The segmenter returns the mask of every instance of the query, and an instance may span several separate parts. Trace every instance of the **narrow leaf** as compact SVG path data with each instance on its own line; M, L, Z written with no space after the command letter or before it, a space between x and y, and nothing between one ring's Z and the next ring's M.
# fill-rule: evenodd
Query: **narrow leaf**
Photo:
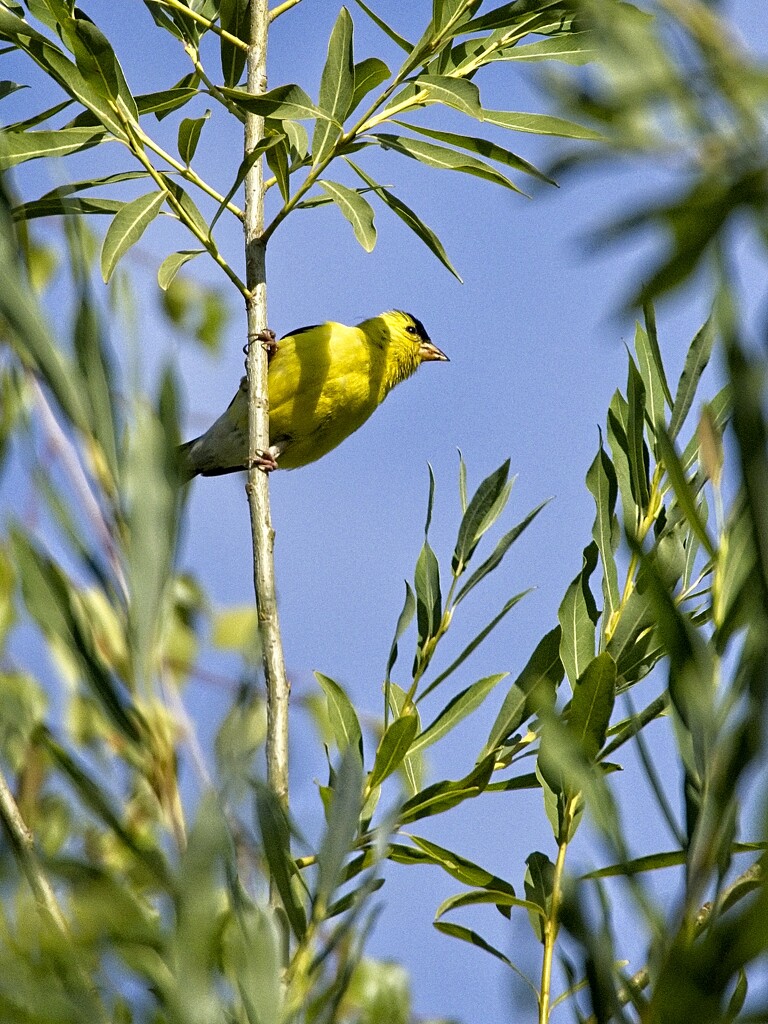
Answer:
M373 133L371 137L376 139L385 149L391 149L427 165L440 169L452 170L472 175L519 193L522 192L515 184L498 170L478 159L451 149L415 139L383 133Z
M416 599L409 583L405 581L406 594L404 604L399 616L387 663L386 674L386 681L388 682L390 678L392 670L396 662L398 655L398 645L399 641L413 619L416 612Z
M165 191L157 191L142 196L125 205L115 216L105 236L101 254L101 270L104 281L108 282L121 257L137 242L143 233L159 212L166 198Z
M557 687L563 678L564 670L560 655L561 627L557 626L545 635L537 645L528 662L512 685L492 727L481 756L493 751L505 742L531 716L538 713L540 706L553 706Z
M682 467L680 459L676 451L671 435L664 430L660 430L658 436L660 454L678 503L690 527L707 552L708 556L715 560L717 556L717 550L707 531L696 504L696 497Z
M700 378L709 361L715 337L715 323L711 317L695 335L687 354L683 370L678 385L669 425L669 437L674 440L683 424L692 404Z
M436 234L419 218L417 214L389 190L379 185L354 163L346 157L347 162L370 187L374 189L376 193L382 200L424 243L450 272L461 282L461 278L447 255L443 246Z
M181 268L184 264L197 256L205 252L205 250L199 249L194 250L182 250L171 254L164 259L158 270L158 284L161 289L165 291L170 285Z
M336 182L325 179L318 182L320 186L329 196L352 226L357 240L366 252L371 252L375 245L376 239L376 230L374 224L374 211L368 202L355 190Z
M618 523L615 515L615 511L618 489L615 470L603 446L601 437L598 452L587 474L586 483L595 500L596 512L592 535L599 551L603 570L604 613L607 621L618 608L620 600L617 568L614 554L618 543Z
M351 745L362 753L362 732L356 712L351 702L342 687L331 678L315 670L314 675L326 696L329 718L339 750L343 752Z
M589 580L596 566L598 557L598 547L593 541L584 549L582 570L570 584L558 611L558 617L562 630L560 645L560 653L564 669L573 687L587 665L595 657L595 624L599 615L589 585Z
M421 732L410 748L412 754L419 753L436 742L458 725L464 718L478 708L499 682L507 676L506 672L484 678L463 690L452 699L429 726Z
M578 739L589 761L594 762L604 743L614 704L616 684L616 663L608 652L604 651L592 660L579 679L573 693L568 720L568 728Z
M354 111L362 101L365 96L391 76L390 70L383 61L375 57L369 57L354 66L354 89L352 99L348 113Z
M453 662L424 689L420 695L419 700L423 699L455 671L474 651L487 637L504 618L513 607L524 597L531 592L530 589L516 595L507 601L500 611L473 639L462 651Z
M482 481L472 498L462 518L452 560L452 570L456 578L462 574L483 534L489 529L502 513L508 499L510 489L507 484L510 462L508 458L501 466Z
M371 790L382 783L386 778L399 768L409 751L418 730L418 721L415 715L407 713L393 721L384 734L377 749L374 764L366 787Z
M319 96L319 106L327 118L317 121L312 143L313 165L321 163L331 151L341 132L341 128L351 108L354 91L353 30L352 20L346 7L342 7L332 30L329 42L326 62L322 73Z
M413 49L413 45L400 35L377 15L361 0L354 1L382 31L397 45L407 53L410 54Z
M500 564L509 549L541 511L548 503L548 499L532 510L522 521L501 537L491 555L476 569L472 573L458 592L455 599L455 605L465 598L469 592Z

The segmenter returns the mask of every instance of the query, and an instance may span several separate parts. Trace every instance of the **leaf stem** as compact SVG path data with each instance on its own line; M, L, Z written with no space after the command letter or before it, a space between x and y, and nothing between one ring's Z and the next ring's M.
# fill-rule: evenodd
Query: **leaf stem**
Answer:
M562 885L568 842L567 838L560 840L552 881L552 893L549 914L544 922L544 953L542 962L541 981L539 1000L539 1024L548 1024L551 1010L551 998L552 970L556 941L559 930L559 915L562 898ZM562 833L567 836L574 805L573 799L568 800Z
M168 187L161 174L154 166L144 151L143 144L147 139L118 104L115 109L122 121L128 136L128 146L161 191L165 192L166 200L176 216L191 232L230 279L247 301L250 294L246 286L221 255L210 233L205 233L191 220L180 201Z
M299 4L302 0L284 0L284 2L280 4L269 12L269 21L270 23L291 9Z
M158 6L170 8L176 10L205 27L231 44L244 51L248 49L247 44L242 40L223 29L179 0L153 0Z
M266 260L267 237L264 231L264 200L263 161L257 158L245 178L245 229L247 298L246 303L248 340L246 365L249 391L249 470L246 488L250 510L254 564L254 583L258 608L258 619L267 692L267 733L266 750L268 783L284 807L288 805L288 713L290 686L286 672L277 607L274 565L274 531L272 527L268 475L255 465L255 458L269 447L268 361L265 349L257 340L257 335L267 327ZM250 37L247 64L247 90L256 96L266 90L266 59L269 16L267 0L253 0L251 8ZM264 117L249 113L245 122L245 158L265 137Z

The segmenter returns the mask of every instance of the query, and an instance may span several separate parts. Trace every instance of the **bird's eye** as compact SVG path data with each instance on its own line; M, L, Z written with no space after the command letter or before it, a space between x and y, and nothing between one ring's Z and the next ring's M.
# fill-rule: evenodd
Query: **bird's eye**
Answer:
M408 325L405 329L408 333L413 334L417 334L417 332L416 328L412 325Z

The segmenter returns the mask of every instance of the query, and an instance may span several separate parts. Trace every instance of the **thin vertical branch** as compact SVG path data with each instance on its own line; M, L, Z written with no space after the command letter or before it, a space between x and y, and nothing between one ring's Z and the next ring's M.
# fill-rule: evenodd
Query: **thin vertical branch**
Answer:
M268 704L267 765L267 781L285 807L288 799L288 709L289 687L284 660L277 608L274 568L274 533L271 522L268 475L253 465L248 474L247 490L250 508L254 562L254 580ZM257 455L269 448L269 415L267 378L268 364L267 353L256 336L267 327L266 294L266 242L263 237L264 219L264 190L262 162L259 158L253 165L245 181L245 218L246 280L249 296L246 302L248 335L247 370L249 385L249 451L251 464ZM266 90L266 54L269 17L267 0L253 0L251 7L250 40L247 63L247 88L250 93L257 94ZM248 155L264 137L264 119L248 113L245 126L245 148Z

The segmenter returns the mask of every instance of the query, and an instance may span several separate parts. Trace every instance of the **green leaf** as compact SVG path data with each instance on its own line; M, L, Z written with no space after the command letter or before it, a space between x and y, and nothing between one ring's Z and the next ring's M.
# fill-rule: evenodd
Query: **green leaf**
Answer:
M188 167L194 156L205 121L210 117L211 111L207 110L202 117L193 119L185 118L180 123L178 131L178 150L182 160Z
M164 618L162 612L166 590L172 581L172 567L180 519L180 495L176 449L178 443L177 402L173 379L168 373L163 380L156 410L146 403L137 404L125 447L121 476L124 484L122 513L125 519L128 588L132 598L128 617L131 660L136 686L149 688L156 669L157 643Z
M35 736L65 777L71 783L83 804L106 825L114 837L152 872L161 883L168 884L168 867L159 846L150 845L141 839L141 832L133 836L124 823L117 807L117 802L107 790L103 777L94 778L82 764L57 742L47 728L42 727Z
M454 604L458 605L476 585L499 565L509 549L541 511L549 503L548 499L535 508L519 523L499 539L493 552L469 577L457 593Z
M430 100L458 110L479 120L483 120L483 113L480 101L479 89L475 84L469 81L446 76L431 74L423 74L414 80L416 85L419 89L426 89L430 95Z
M418 849L414 851L404 847L397 848L406 855L401 858L391 852L388 858L396 862L407 863L431 863L439 866L451 876L464 884L493 890L494 892L514 896L514 889L511 884L462 856L431 841L415 835L410 835L410 839ZM411 859L409 854L419 854L417 862Z
M138 95L136 99L139 115L154 113L159 118L175 111L199 95L198 87L175 87L157 92Z
M660 427L658 437L659 453L679 506L688 524L705 549L711 559L717 559L717 550L707 531L698 509L694 492L687 479L670 433Z
M132 743L139 742L141 735L129 696L104 665L98 654L91 631L84 619L83 609L76 590L59 566L35 547L27 538L17 531L12 532L13 553L19 572L24 599L30 614L48 639L58 641L77 666L100 706L122 735Z
M491 61L532 61L559 60L577 66L588 63L595 59L600 51L593 32L585 31L570 31L561 36L503 49L492 55Z
M570 584L558 611L558 619L562 629L560 645L560 654L565 671L571 684L575 686L582 672L595 656L595 624L599 615L589 585L589 580L596 566L598 557L598 547L593 541L584 549L582 570Z
M374 212L369 203L355 190L336 182L325 179L318 182L320 186L329 196L352 226L356 237L359 243L366 252L371 252L375 245L376 239L376 230L374 224Z
M96 91L112 102L119 101L127 115L138 124L138 111L136 103L128 87L117 57L108 39L94 23L87 19L79 18L71 18L60 25L65 39L74 53L77 65L85 81Z
M60 157L91 148L104 140L105 136L104 129L99 127L17 132L4 131L0 133L0 170L4 170L30 160L46 157Z
M646 400L646 412L654 433L658 423L664 424L666 418L665 399L665 390L666 382L663 378L663 366L656 362L656 356L660 357L657 341L655 351L645 330L636 323L635 344L639 370L644 385Z
M120 209L110 225L105 237L101 254L101 270L104 281L108 282L122 256L137 242L151 222L155 219L167 197L165 191L156 191L137 198Z
M414 580L417 606L418 643L420 655L429 639L436 635L442 616L442 602L438 561L426 538L417 561Z
M596 141L601 141L605 138L598 132L572 122L559 118L541 114L500 111L483 109L483 119L486 123L496 125L510 130L533 133L539 135L551 135L560 137Z
M601 436L598 452L587 474L586 484L595 501L596 515L592 531L592 535L599 551L603 569L604 614L607 621L619 607L620 601L615 553L618 544L619 532L615 512L618 489L614 467L604 449Z
M247 43L249 42L250 20L250 0L219 0L219 13L220 27L231 35ZM224 84L231 87L236 86L242 77L246 61L246 52L220 36L220 56Z
M387 705L386 710L392 712L394 720L406 714L416 718L416 736L421 730L421 720L418 710L412 702L405 690L395 683L390 683L386 688ZM402 772L411 795L417 793L422 783L423 769L423 759L418 755L412 755L409 750L402 763ZM385 714L385 730L387 726L387 718Z
M623 607L607 649L617 663L617 670L620 677L627 682L632 682L645 674L660 656L658 641L653 632L654 616L648 594L633 590Z
M406 713L393 721L384 733L377 749L373 767L368 780L367 788L371 790L382 783L386 778L399 768L409 751L418 730L418 720L415 714Z
M644 439L645 415L645 389L640 375L631 356L629 356L629 371L627 388L628 410L627 432L628 452L632 492L637 506L643 510L647 508L649 499L649 463L648 454Z
M333 796L329 818L318 856L318 879L315 897L320 907L327 907L335 890L342 880L344 861L352 849L357 832L362 804L363 773L360 752L355 745L349 744L345 750L332 787Z
M116 483L118 476L117 439L119 428L115 418L119 407L119 400L113 388L116 374L95 300L84 286L77 300L77 309L73 333L72 346L84 386L84 398L88 406L92 437L88 440L99 448L104 467L100 465L101 459L94 457L99 464L98 477L102 486L113 493L117 490ZM75 250L72 254L73 260L83 255ZM105 482L109 475L109 485Z
M244 1010L247 1024L272 1024L282 1018L282 934L279 921L274 911L246 901L241 897L235 905L235 913L230 928L223 936L224 963L231 969Z
M315 670L314 676L326 695L329 718L336 742L339 750L343 752L350 746L355 747L362 756L363 744L362 733L358 718L354 708L342 687L331 678Z
M526 895L530 903L537 907L539 912L529 911L529 917L534 933L540 942L544 943L544 922L549 920L553 892L554 866L545 854L538 852L533 852L526 860L527 869L524 884Z
M349 158L345 158L347 162L358 174L376 193L389 208L420 238L447 269L461 282L462 280L446 253L442 244L436 234L419 218L417 214L389 190L379 185L354 163Z
M541 172L534 165L506 149L488 140L482 138L444 131L439 131L393 119L393 123L417 133L447 144L456 148L466 150L488 159L497 161L552 185L557 184L554 180Z
M629 455L629 443L626 430L628 422L628 406L618 389L614 394L609 406L607 432L613 463L622 504L625 523L633 527L639 522L639 512L633 494Z
M579 679L574 690L567 723L570 731L577 737L589 761L595 761L604 743L614 704L616 684L616 663L608 652L604 651L592 660Z
M395 31L390 26L374 13L372 9L365 4L362 0L355 0L355 2L382 31L397 45L407 53L410 54L413 49L413 45Z
M715 321L710 317L695 336L688 351L682 373L678 384L669 425L669 437L674 440L683 424L693 401L700 378L709 361L715 337Z
M482 704L498 683L507 676L506 672L484 678L463 690L452 699L429 726L423 730L413 743L410 749L411 754L419 753L436 742L449 732L469 714Z
M17 222L52 216L114 215L126 205L124 202L93 197L83 197L61 198L51 194L51 196L19 205L13 209L13 219Z
M423 699L455 671L474 651L487 637L517 603L532 590L528 589L514 596L507 601L500 611L473 639L462 651L453 662L426 687L420 695L419 700Z
M264 852L269 866L271 880L280 897L289 923L296 938L301 941L307 930L306 914L293 889L292 879L297 870L290 851L290 833L286 814L276 795L263 784L258 784L255 788L257 814Z
M354 66L354 90L348 113L354 111L359 105L364 97L390 77L391 73L387 65L381 60L375 57L366 58Z
M241 89L222 87L221 93L246 113L252 113L277 120L291 119L300 120L321 118L325 119L326 115L314 105L307 95L298 85L287 84L257 95L253 95Z
M448 148L406 137L381 133L372 133L371 138L375 139L386 149L391 149L431 167L456 171L472 175L519 193L522 192L510 179L494 168L475 158Z
M355 85L353 51L353 24L348 9L342 7L332 30L329 42L327 56L321 79L318 105L327 118L317 121L312 143L313 165L317 166L329 155L341 133L343 124L352 106Z
M541 706L553 706L556 690L564 675L564 670L560 655L561 627L557 626L546 634L538 644L525 666L511 687L492 727L481 756L491 753L508 740L521 724L533 715L537 714Z
M285 136L280 136L276 140L274 145L265 150L267 163L277 182L282 198L286 203L290 197L290 175L291 171L287 140Z
M464 926L444 921L434 921L433 926L439 931L468 943L490 954L511 968L512 963L507 956L480 936L477 932Z
M492 904L503 913L505 917L509 917L509 908L518 907L534 913L539 913L539 908L531 902L517 897L513 894L503 890L496 890L490 887L460 893L447 898L440 904L435 912L435 921L449 912L467 906L472 906Z
M175 197L176 202L180 205L185 217L203 238L209 237L209 226L189 194L180 184L167 174L163 173L160 176L166 191ZM183 223L182 218L174 211L173 215Z
M405 581L406 594L404 604L399 616L387 663L385 678L385 682L389 682L392 670L398 657L398 645L399 641L413 619L416 612L416 599L409 583Z
M494 768L495 755L489 755L477 764L469 774L463 778L455 781L447 780L430 785L412 797L403 804L398 817L402 825L449 810L465 800L478 796L487 786Z
M163 291L167 290L170 285L183 265L197 256L205 252L202 248L194 250L182 250L171 254L164 259L158 270L158 285Z
M510 494L511 485L508 481L510 461L508 458L501 466L482 481L469 503L460 525L456 544L452 560L452 572L456 578L462 574L483 534L494 524L504 510Z

